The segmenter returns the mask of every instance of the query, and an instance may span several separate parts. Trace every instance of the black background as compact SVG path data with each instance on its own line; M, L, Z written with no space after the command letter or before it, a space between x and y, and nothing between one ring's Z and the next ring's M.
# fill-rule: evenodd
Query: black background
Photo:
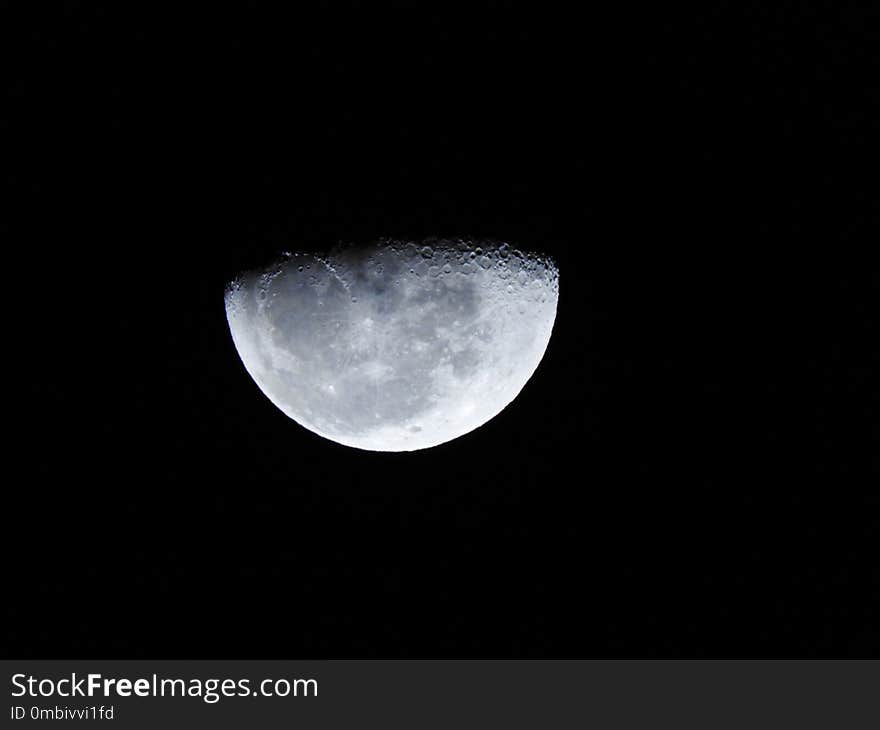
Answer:
M14 163L7 168L7 357L20 373L12 382L12 463L26 467L8 481L4 530L11 536L3 639L11 656L165 658L878 656L878 522L874 302L878 280L864 259L879 237L875 162L868 151L878 132L877 14L841 3L828 10L729 3L692 12L634 6L562 12L546 6L472 5L461 13L413 6L337 5L305 11L245 3L233 11L146 13L128 6L69 3L7 18L6 27L22 45L11 56L3 138ZM370 454L323 440L290 421L259 392L232 347L223 309L223 287L235 274L285 249L433 235L488 236L554 256L562 274L555 330L543 363L513 405L479 430L439 447L410 454Z

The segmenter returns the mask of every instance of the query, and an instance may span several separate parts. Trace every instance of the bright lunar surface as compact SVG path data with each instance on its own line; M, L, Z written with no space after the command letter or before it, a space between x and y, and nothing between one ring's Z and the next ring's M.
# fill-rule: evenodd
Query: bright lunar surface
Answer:
M415 243L387 241L365 248L340 248L324 256L290 253L270 268L241 275L227 287L225 299L227 317L235 345L246 368L265 395L290 418L317 434L347 446L376 451L408 451L432 447L468 433L494 417L516 397L540 363L550 339L558 300L558 271L547 258L523 253L504 244L456 240Z

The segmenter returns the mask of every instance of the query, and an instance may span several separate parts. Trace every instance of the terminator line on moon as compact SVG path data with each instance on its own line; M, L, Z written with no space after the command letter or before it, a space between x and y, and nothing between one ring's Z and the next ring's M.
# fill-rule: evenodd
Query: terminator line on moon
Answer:
M264 394L290 418L319 435L348 446L375 451L411 451L439 445L469 432L493 418L516 397L541 362L550 338L558 300L558 271L552 261L538 255L525 254L504 244L456 240L415 243L384 241L365 249L339 248L327 255L291 254L267 269L242 274L228 286L225 296L226 314L235 346L246 368Z

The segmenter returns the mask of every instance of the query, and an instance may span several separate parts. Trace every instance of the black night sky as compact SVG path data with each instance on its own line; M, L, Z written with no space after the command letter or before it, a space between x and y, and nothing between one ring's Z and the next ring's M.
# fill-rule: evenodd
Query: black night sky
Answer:
M3 227L10 250L6 357L15 365L12 460L27 467L6 481L8 550L3 653L18 657L293 658L358 657L872 657L880 652L878 538L875 303L878 279L860 255L879 240L876 164L867 151L879 132L877 14L837 4L828 12L752 3L713 3L696 13L647 6L562 13L538 5L476 4L457 14L427 5L342 5L305 11L244 4L234 11L137 13L126 4L65 3L4 22L22 44L10 66L3 137L11 153ZM290 421L261 394L235 354L223 308L223 288L234 275L286 249L435 235L490 237L553 256L560 266L561 292L555 330L542 365L514 403L482 428L440 447L410 454L367 453L322 439Z

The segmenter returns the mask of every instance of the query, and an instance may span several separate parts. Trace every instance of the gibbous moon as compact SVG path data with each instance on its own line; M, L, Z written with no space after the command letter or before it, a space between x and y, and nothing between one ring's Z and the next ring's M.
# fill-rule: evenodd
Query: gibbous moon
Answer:
M340 248L327 255L289 254L268 269L241 274L228 286L225 296L226 313L234 343L247 371L267 397L290 418L318 435L348 446L375 451L410 451L436 446L470 432L493 418L516 397L541 362L550 338L558 301L558 270L550 260L499 244L457 240L416 243L385 241L365 249Z

